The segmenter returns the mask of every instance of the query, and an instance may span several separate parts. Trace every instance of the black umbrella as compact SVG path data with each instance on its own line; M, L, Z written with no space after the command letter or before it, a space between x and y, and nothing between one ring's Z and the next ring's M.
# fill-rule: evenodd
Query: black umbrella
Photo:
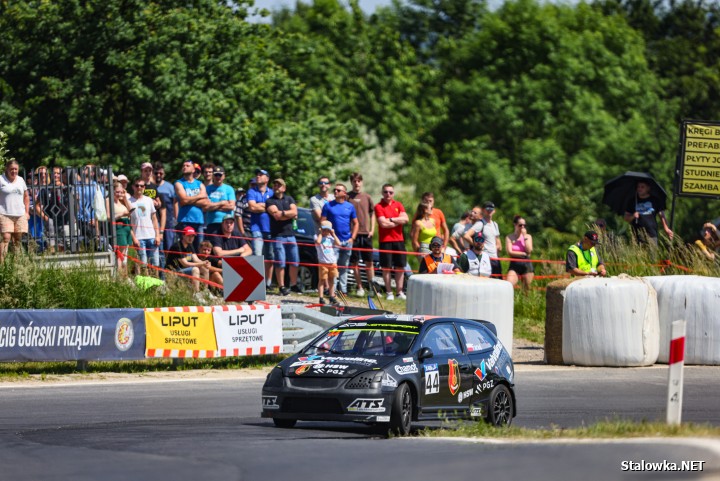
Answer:
M623 215L626 211L627 204L629 200L635 197L637 182L642 180L650 185L650 194L658 199L659 205L657 210L662 211L666 209L667 193L650 174L646 173L627 171L627 172L606 182L604 188L603 203L607 205L618 215Z

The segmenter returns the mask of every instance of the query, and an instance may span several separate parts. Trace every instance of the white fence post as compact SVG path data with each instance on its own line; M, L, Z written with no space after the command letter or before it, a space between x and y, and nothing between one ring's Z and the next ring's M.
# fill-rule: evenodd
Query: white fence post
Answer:
M685 349L686 321L682 320L672 321L669 357L668 396L667 397L667 414L666 421L668 425L679 425L681 421L683 389L683 374Z

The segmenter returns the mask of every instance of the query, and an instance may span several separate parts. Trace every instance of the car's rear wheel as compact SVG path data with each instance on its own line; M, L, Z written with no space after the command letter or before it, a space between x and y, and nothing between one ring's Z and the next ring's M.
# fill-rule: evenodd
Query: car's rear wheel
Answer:
M297 421L296 419L287 419L273 418L274 425L280 428L292 428L296 425Z
M490 395L487 419L486 417L487 422L497 427L508 426L511 424L513 415L513 402L511 394L509 390L506 386L501 384L494 388Z
M403 383L396 389L391 410L391 414L390 429L393 434L404 436L410 433L412 419L413 397L408 384Z

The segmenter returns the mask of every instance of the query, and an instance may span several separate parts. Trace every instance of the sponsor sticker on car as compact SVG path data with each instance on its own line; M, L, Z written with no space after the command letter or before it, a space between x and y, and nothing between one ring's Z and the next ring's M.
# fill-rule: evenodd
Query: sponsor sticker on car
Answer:
M400 365L395 366L394 370L398 373L396 374L402 375L418 373L418 369L417 364L413 363L412 364Z
M440 386L438 364L436 363L424 365L425 375L425 393L426 395L439 393L439 384Z
M472 388L458 394L458 403L462 403L464 399L465 400L472 396L473 392Z
M277 396L262 396L262 401L263 409L280 409L280 406L277 401Z
M448 362L449 372L448 381L448 385L451 395L455 395L459 391L461 382L458 361L454 359L449 359Z
M348 406L347 410L350 412L385 412L384 402L384 398L377 399L357 398Z
M382 380L382 386L387 387L393 387L393 388L398 386L397 380L394 379L391 375L386 372L384 372Z

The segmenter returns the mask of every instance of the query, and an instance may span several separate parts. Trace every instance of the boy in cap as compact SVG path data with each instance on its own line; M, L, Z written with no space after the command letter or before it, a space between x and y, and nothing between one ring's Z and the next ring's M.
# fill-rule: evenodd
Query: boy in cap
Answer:
M337 255L336 248L341 245L339 238L335 235L331 221L321 221L321 228L315 239L319 265L318 270L318 282L319 304L325 304L324 295L325 284L328 283L329 287L329 299L332 304L337 305L338 301L335 297L335 280L338 276L337 259Z
M581 241L570 246L567 252L566 259L566 271L575 276L607 276L607 272L603 262L596 250L595 246L599 243L599 237L597 233L593 231L587 231Z
M443 263L448 264L452 264L452 258L448 254L444 254L442 250L444 243L444 239L438 236L436 236L431 239L430 245L431 253L425 256L420 262L418 273L421 274L436 274L439 264Z
M209 274L210 262L201 260L197 255L197 251L193 246L196 235L195 229L190 226L185 226L181 232L180 238L173 246L167 256L167 268L187 275L192 276L193 291L197 292L201 289L199 279L209 279Z

